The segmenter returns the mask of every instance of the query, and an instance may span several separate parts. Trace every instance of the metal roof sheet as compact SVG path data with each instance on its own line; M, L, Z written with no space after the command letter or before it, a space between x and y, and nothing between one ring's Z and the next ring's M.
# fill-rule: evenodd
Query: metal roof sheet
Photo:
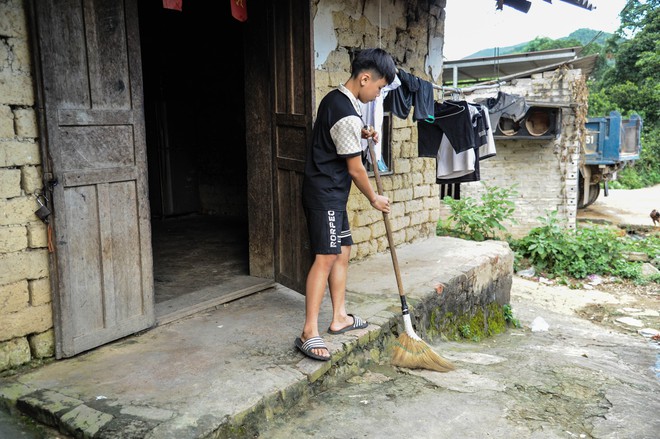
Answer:
M446 61L443 65L443 84L449 85L468 82L472 83L493 80L505 80L528 76L532 74L555 69L564 64L569 64L576 68L582 69L585 75L589 75L595 66L597 55L578 58L580 47L567 48L488 57L464 59L452 61Z

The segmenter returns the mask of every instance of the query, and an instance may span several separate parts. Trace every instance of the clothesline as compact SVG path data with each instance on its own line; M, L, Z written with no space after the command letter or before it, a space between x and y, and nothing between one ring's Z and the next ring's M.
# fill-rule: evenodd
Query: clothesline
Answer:
M485 84L462 88L458 87L450 87L442 85L438 85L431 82L432 87L439 90L443 91L443 94L451 93L456 94L458 93L463 94L468 94L476 90L485 89L496 88L506 84L506 81L498 81L496 82L490 82ZM397 74L399 73L399 68L396 68Z
M478 85L464 88L456 87L449 87L441 85L432 84L434 89L442 90L444 94L451 93L461 93L463 94L470 93L473 91L483 89L487 89L499 87L507 83L503 81L495 83L482 85Z

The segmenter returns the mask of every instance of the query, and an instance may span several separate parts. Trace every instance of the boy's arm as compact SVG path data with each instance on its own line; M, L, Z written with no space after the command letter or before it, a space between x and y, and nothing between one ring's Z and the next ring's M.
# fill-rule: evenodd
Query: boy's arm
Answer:
M357 187L368 199L373 207L383 212L388 213L390 212L390 206L388 197L376 193L371 185L367 172L362 162L361 155L351 157L347 158L348 171L351 176L353 181Z

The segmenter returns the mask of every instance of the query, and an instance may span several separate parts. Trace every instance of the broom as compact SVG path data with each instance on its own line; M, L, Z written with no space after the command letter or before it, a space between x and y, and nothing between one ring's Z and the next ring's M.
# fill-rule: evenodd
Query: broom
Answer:
M414 369L427 369L442 372L454 370L455 366L438 354L416 334L413 328L400 273L388 213L382 212L392 261L401 303L405 332L400 335L395 343L391 360L393 365ZM379 196L384 195L374 149L374 143L372 137L368 137L368 142L370 155ZM371 131L369 127L364 128Z

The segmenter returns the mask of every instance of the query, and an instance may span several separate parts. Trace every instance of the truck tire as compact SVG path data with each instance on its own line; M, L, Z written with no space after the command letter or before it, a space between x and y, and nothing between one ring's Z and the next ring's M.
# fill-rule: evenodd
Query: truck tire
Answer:
M594 183L590 185L589 192L589 198L585 204L584 200L583 187L584 183L584 179L580 173L578 180L578 198L577 205L578 209L582 209L587 207L592 204L596 201L600 193L600 183Z

